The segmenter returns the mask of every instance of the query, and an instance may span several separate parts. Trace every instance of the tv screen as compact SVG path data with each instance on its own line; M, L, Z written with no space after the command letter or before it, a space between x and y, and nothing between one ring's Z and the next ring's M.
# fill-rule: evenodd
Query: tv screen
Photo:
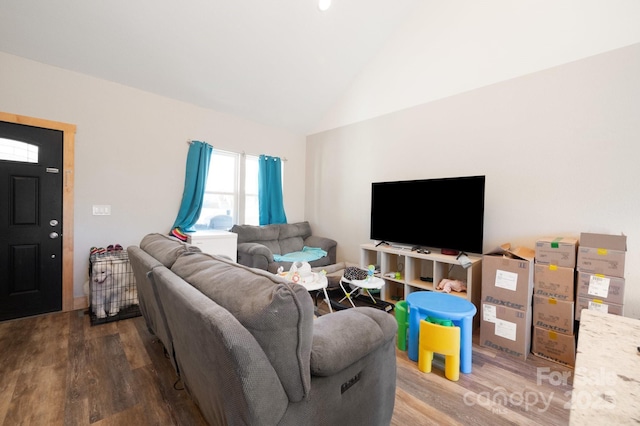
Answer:
M484 201L485 189L485 176L468 176L447 178L372 183L370 239L391 244L408 245L423 248L433 248L483 254Z

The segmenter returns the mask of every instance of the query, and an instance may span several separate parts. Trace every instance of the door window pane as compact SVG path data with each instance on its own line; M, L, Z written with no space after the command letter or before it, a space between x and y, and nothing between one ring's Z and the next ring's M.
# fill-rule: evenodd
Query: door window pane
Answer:
M38 163L38 146L10 139L0 138L0 160L17 161L19 162Z

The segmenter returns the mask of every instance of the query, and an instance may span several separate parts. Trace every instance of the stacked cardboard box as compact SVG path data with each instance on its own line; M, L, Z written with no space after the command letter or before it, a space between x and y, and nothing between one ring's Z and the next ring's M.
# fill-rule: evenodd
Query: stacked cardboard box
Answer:
M569 237L548 238L540 238L536 243L534 275L533 318L533 330L532 353L538 356L571 366L575 366L576 338L574 333L575 289L575 271L578 243L577 239Z
M592 309L619 315L623 315L624 293L625 282L624 274L626 251L626 236L588 233L582 233L578 251L577 268L578 272L577 283L577 295L575 317L579 321L581 309Z
M510 244L504 244L494 251L483 256L480 323L480 345L526 360L530 351L532 314L531 305L533 290L533 270L535 253L533 249L523 248L512 248Z

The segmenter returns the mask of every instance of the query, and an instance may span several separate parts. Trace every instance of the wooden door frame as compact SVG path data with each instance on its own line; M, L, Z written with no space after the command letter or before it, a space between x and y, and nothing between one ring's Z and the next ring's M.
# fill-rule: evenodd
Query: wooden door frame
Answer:
M69 311L82 308L86 306L85 298L80 298L74 302L74 271L73 267L74 217L74 150L76 125L8 113L0 111L0 121L49 129L63 131L63 184L62 205L63 211L62 218L63 222L62 239L62 311Z

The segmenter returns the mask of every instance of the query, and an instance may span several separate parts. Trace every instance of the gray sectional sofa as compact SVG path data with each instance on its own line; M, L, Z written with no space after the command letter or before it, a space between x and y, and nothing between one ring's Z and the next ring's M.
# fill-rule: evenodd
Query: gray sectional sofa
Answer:
M284 255L302 251L304 247L318 248L323 250L328 254L316 260L308 261L312 267L318 267L330 265L336 263L337 242L332 239L313 235L308 221L289 224L279 224L259 226L251 225L234 225L230 231L238 234L237 247L238 263L251 267L262 269L275 273L280 265L288 272L293 262L289 261L278 261L274 259L274 255Z
M138 289L141 311L149 328L163 343L181 380L209 423L215 425L389 425L394 408L396 379L395 338L397 322L390 314L371 308L354 308L325 315L315 319L312 298L302 286L290 283L271 273L237 264L225 258L202 253L196 248L171 237L160 234L148 234L139 245L127 248Z

